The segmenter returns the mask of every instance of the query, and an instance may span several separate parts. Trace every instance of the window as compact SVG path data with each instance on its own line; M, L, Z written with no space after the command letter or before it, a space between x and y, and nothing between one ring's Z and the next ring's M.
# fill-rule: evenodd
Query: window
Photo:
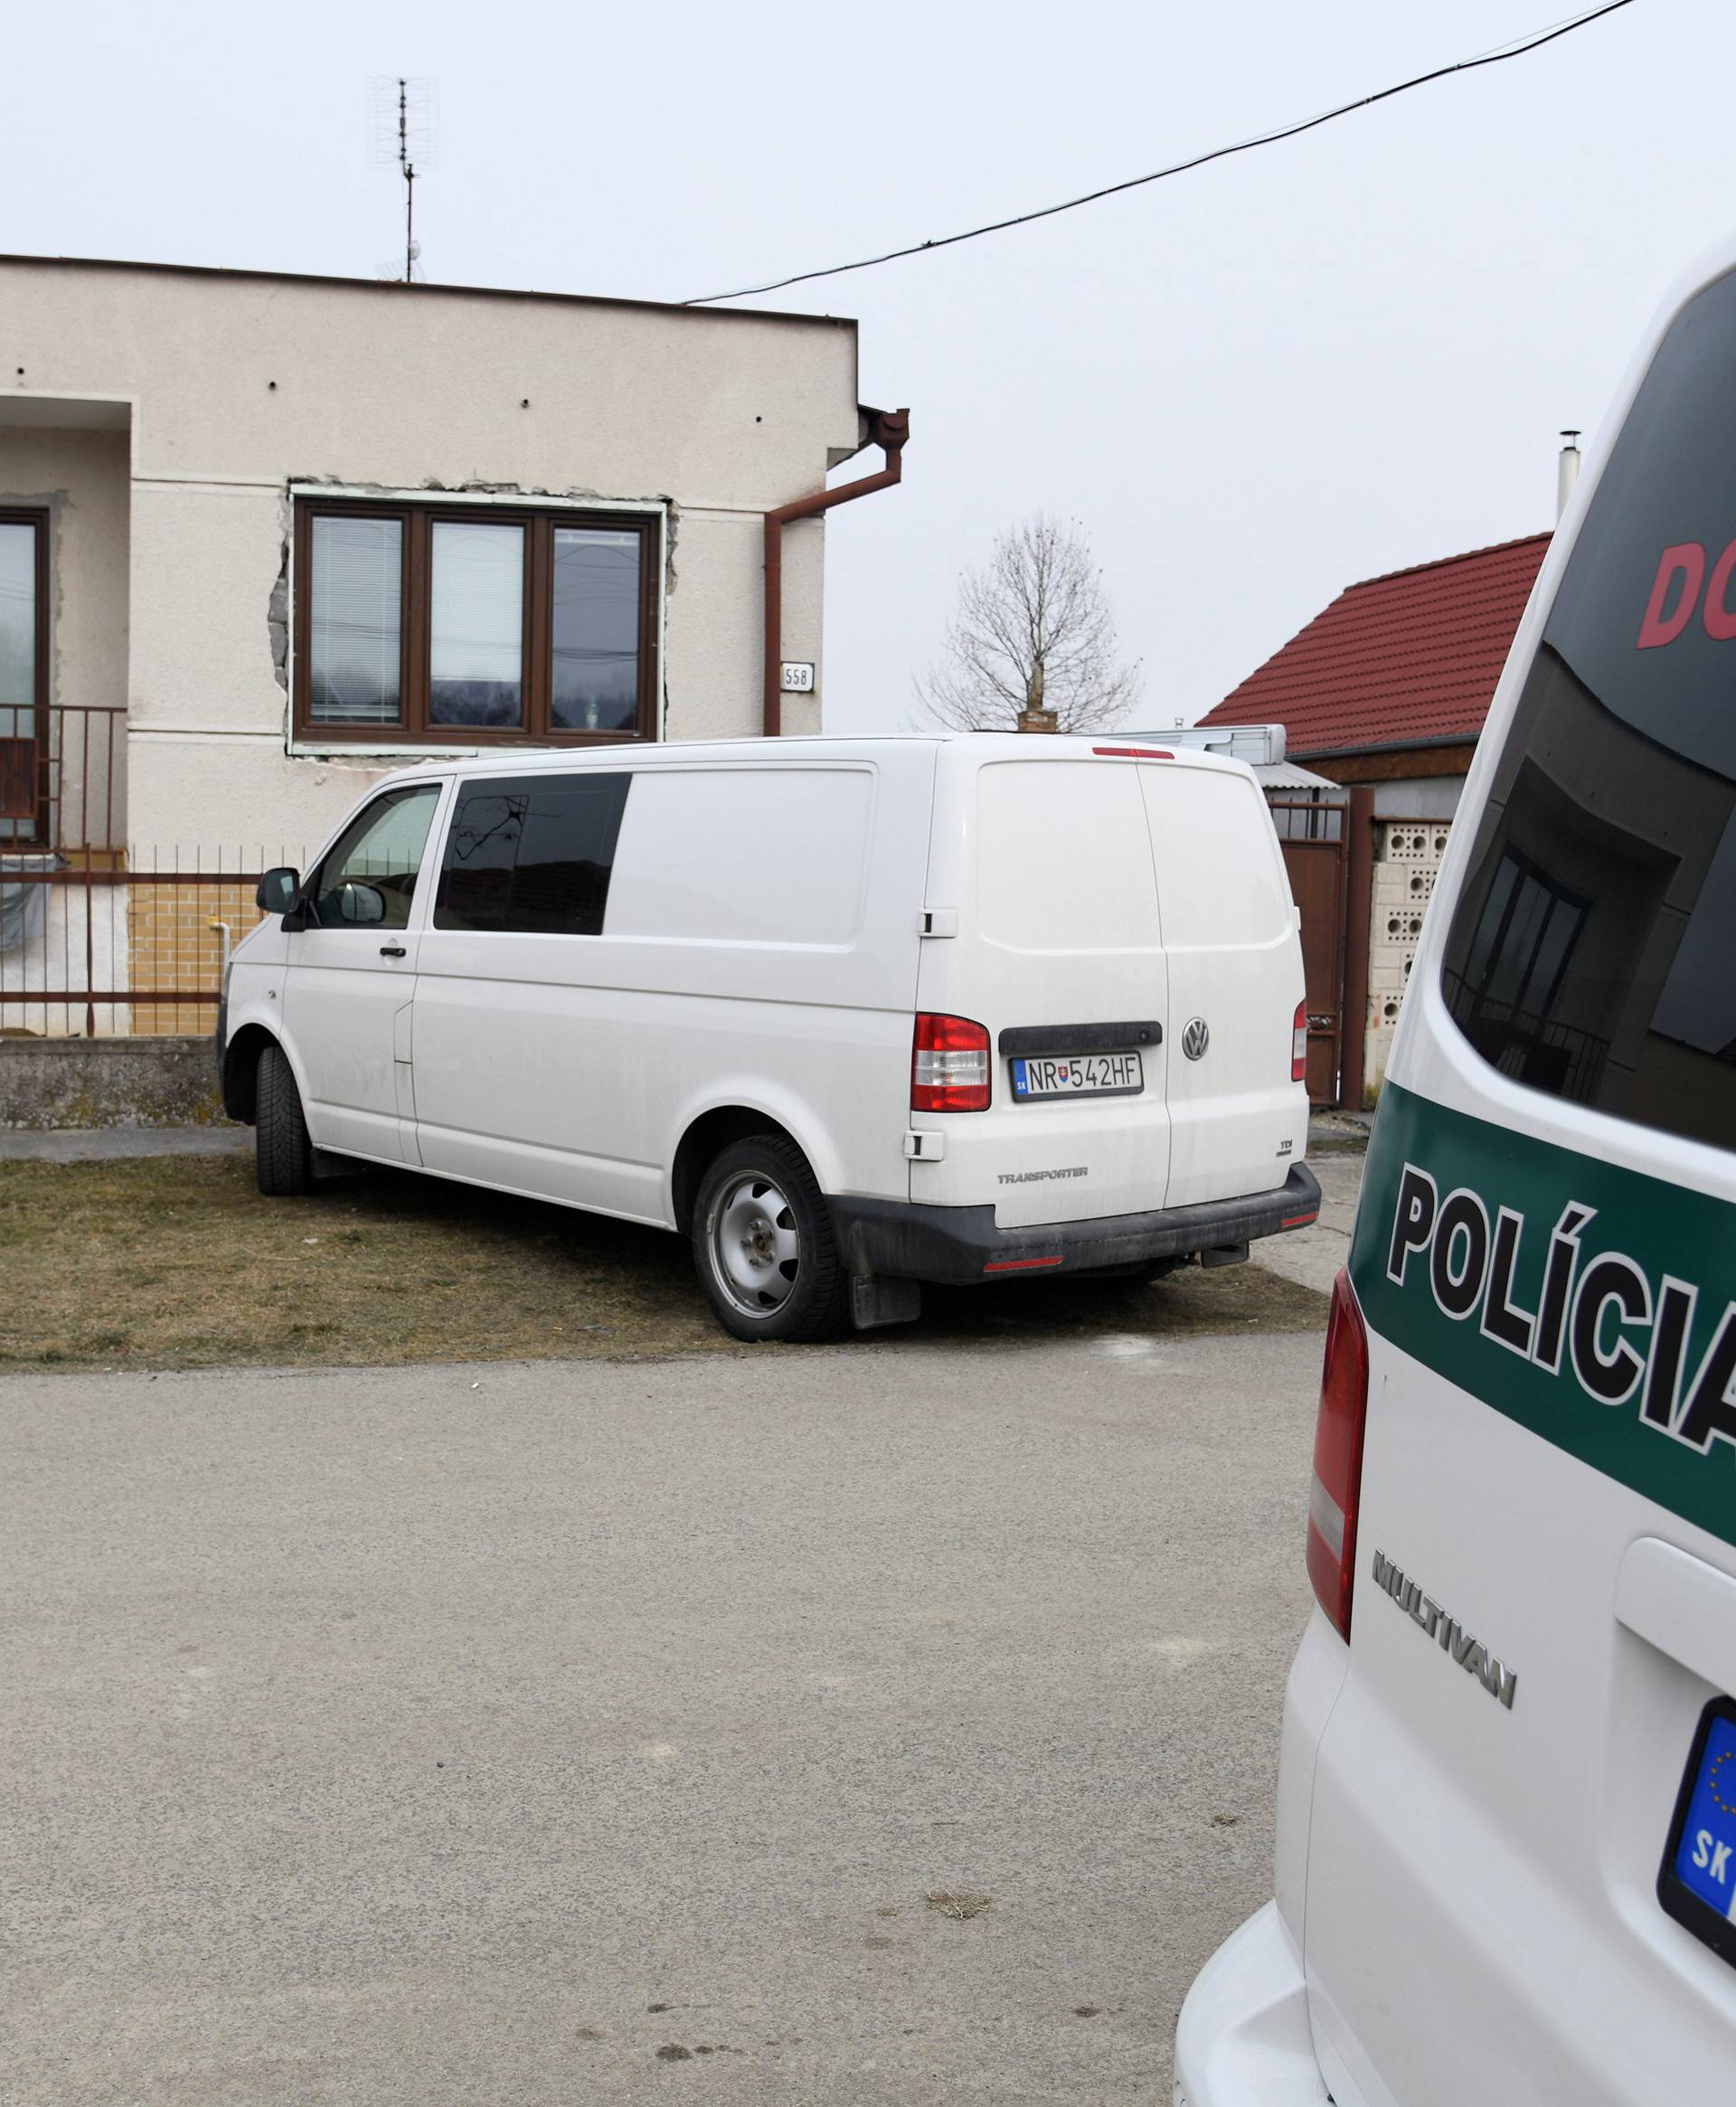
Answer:
M1736 1148L1736 402L1728 378L1736 346L1736 275L1708 288L1683 311L1660 346L1604 471L1556 595L1500 759L1446 948L1443 990L1460 1028L1484 1059L1523 1084L1683 1137Z
M296 728L300 738L326 741L589 743L655 735L656 520L500 506L327 503L302 498L296 505Z
M34 840L42 819L40 763L46 723L48 655L44 647L47 613L47 539L45 516L37 513L0 512L0 842Z
M398 724L401 713L403 525L400 520L315 515L310 522L311 563L309 585L308 715L315 723Z
M1471 936L1464 969L1449 975L1448 992L1454 1012L1467 1038L1502 1072L1558 1094L1588 1094L1605 1044L1549 1023L1549 1015L1585 918L1587 902L1562 888L1509 846L1502 850Z
M310 922L327 929L363 927L375 930L401 930L407 927L420 868L439 797L439 786L428 783L389 792L366 808L347 827L323 861L317 878Z
M1545 874L1509 850L1503 853L1472 940L1465 980L1476 1004L1539 1016L1550 1006L1584 917L1585 902L1557 887Z
M601 932L618 836L631 777L623 771L481 778L461 784L447 844L432 923L440 930L594 936Z

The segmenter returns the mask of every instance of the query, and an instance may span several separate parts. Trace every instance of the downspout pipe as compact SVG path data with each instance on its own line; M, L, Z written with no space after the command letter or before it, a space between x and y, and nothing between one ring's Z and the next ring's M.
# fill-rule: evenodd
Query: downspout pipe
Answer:
M762 731L765 737L775 738L781 734L781 649L782 646L781 558L784 524L823 513L833 507L901 483L902 450L909 435L909 409L870 412L869 442L882 447L887 464L880 472L768 511L764 516L764 657Z

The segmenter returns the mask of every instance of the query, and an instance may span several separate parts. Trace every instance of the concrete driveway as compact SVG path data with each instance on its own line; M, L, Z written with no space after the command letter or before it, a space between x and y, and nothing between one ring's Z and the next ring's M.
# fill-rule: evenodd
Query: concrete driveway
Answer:
M1286 1279L1329 1294L1337 1271L1346 1264L1365 1157L1361 1148L1324 1150L1311 1156L1308 1162L1321 1186L1322 1208L1316 1223L1308 1229L1267 1239L1252 1246L1255 1262Z
M1320 1342L1306 1334L1154 1341L1112 1335L1081 1343L950 1350L914 1343L641 1365L557 1364L435 1371L15 1379L1 1385L0 1868L10 1934L0 1966L6 2096L38 2106L146 2103L722 2102L1167 2101L1170 2030L1185 1984L1219 1940L1267 1897L1280 1686L1308 1604L1302 1533Z

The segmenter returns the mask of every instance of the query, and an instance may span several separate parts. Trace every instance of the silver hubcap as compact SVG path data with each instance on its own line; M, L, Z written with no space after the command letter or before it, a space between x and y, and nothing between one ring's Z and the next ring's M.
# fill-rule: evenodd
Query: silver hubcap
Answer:
M763 1316L780 1308L794 1289L800 1267L800 1242L793 1214L782 1191L764 1176L750 1173L738 1176L722 1190L712 1208L710 1242L714 1276L731 1302L747 1315Z

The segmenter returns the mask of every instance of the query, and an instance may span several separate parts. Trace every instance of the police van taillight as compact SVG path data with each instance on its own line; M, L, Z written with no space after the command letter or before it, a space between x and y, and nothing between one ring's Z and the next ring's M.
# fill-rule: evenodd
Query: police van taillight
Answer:
M979 1024L950 1016L921 1013L915 1017L910 1109L917 1112L967 1112L988 1110L991 1102L990 1046L988 1032Z
M1369 1379L1367 1337L1362 1314L1346 1271L1339 1271L1332 1290L1315 1444L1307 1544L1307 1565L1314 1591L1324 1611L1346 1641L1350 1632L1356 1527Z

